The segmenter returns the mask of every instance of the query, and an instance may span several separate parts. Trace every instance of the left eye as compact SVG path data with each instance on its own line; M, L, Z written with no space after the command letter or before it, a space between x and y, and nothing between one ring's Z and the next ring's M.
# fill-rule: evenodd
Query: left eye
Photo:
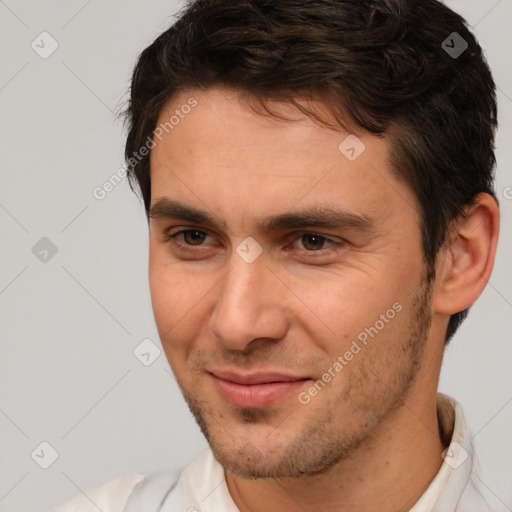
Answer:
M313 233L303 233L298 236L296 240L301 242L303 247L308 251L318 252L318 251L323 249L326 242L331 244L335 244L332 241L320 235Z

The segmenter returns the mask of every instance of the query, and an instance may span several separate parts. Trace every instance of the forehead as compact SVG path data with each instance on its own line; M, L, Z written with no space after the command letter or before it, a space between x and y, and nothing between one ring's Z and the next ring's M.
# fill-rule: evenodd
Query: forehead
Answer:
M279 213L313 205L334 205L350 212L364 214L370 217L388 215L394 210L417 212L416 201L408 187L396 178L389 165L389 146L386 138L365 133L357 135L319 125L288 103L272 103L272 110L286 116L287 120L280 120L254 112L241 102L237 92L216 88L206 91L183 91L163 108L156 127L166 127L151 152L152 204L158 198L187 199L186 203L215 211L220 217L227 216L235 210L240 215L260 216L272 212Z

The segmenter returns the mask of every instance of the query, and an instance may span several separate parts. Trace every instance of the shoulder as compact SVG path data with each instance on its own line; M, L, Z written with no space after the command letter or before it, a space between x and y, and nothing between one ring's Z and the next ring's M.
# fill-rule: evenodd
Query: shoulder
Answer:
M108 482L99 487L88 490L69 501L51 510L50 512L96 512L100 510L103 512L119 512L125 509L129 497L134 489L141 481L145 479L145 475L141 474L131 474Z

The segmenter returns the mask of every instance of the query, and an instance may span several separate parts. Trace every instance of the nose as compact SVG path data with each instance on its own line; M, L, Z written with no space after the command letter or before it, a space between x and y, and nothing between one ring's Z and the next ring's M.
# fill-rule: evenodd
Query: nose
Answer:
M233 251L230 269L216 288L217 294L215 305L210 320L210 326L211 330L220 343L229 349L244 351L253 340L262 338L276 340L283 339L289 324L285 307L285 294L290 293L273 271L268 267L265 258L261 256L255 261L248 263Z

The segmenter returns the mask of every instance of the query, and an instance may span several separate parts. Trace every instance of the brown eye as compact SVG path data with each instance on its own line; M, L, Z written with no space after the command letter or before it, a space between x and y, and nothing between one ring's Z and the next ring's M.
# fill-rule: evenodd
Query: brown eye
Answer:
M345 245L345 241L342 239L332 239L314 232L302 232L294 234L295 238L291 247L294 249L298 257L311 259L316 258L321 258L333 255L339 252Z
M173 234L166 235L165 238L166 241L175 243L179 245L187 247L196 246L200 246L204 245L204 241L209 235L203 231L194 229L188 229L184 230L180 230Z
M186 244L191 245L199 245L203 242L205 237L205 233L195 230L186 230L181 232L181 233Z
M319 235L315 234L305 234L300 237L301 241L306 250L314 251L323 249L323 247L327 239Z

